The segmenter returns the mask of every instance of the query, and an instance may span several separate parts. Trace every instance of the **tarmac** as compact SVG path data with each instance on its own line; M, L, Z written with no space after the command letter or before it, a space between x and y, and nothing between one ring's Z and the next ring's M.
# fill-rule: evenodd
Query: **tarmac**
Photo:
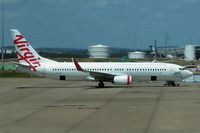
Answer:
M163 86L163 83L136 83L130 86L121 86L113 85L105 82L106 88L96 88L97 82L77 82L61 81L42 78L0 78L0 133L200 133L200 83L183 83L178 87L167 87Z

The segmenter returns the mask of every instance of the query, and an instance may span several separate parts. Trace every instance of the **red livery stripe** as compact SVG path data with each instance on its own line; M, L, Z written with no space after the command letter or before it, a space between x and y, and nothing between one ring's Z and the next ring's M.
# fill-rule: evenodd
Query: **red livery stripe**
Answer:
M14 39L14 44L29 43L26 41L19 41L24 38L22 35L16 35L16 37L18 37L15 41Z
M16 35L16 38L18 39L14 40L14 44L16 44L16 45L19 49L19 51L16 51L16 52L18 56L18 60L21 61L19 60L23 60L28 64L29 64L30 67L35 71L36 71L36 67L37 67L41 66L39 60L38 62L39 58L37 59L33 54L28 47L25 46L29 46L28 42L26 41L22 41L23 38L25 38L21 35ZM24 44L25 42L26 44L26 45Z
M128 75L127 80L127 85L130 85L130 75Z
M78 63L74 57L73 60L73 61L75 65L77 70L80 71L84 71Z

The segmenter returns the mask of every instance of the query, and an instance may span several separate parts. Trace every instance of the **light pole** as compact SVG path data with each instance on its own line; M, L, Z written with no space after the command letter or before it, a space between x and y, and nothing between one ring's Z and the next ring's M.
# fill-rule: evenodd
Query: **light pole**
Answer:
M2 57L2 71L4 71L4 0L2 0L2 45L1 49Z

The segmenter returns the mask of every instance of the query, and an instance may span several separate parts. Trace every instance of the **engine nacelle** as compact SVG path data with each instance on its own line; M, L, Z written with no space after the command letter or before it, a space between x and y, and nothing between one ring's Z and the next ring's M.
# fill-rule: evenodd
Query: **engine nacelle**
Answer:
M132 77L130 75L127 75L123 76L115 76L114 78L114 82L112 83L119 85L130 85L132 82Z

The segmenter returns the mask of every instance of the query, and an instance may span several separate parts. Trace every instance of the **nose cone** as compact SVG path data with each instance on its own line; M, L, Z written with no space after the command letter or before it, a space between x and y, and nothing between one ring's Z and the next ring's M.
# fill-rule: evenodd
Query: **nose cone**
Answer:
M194 75L193 74L191 71L190 71L188 71L188 75L189 77Z
M184 70L183 73L183 77L185 78L190 77L194 74L192 72L188 70Z

